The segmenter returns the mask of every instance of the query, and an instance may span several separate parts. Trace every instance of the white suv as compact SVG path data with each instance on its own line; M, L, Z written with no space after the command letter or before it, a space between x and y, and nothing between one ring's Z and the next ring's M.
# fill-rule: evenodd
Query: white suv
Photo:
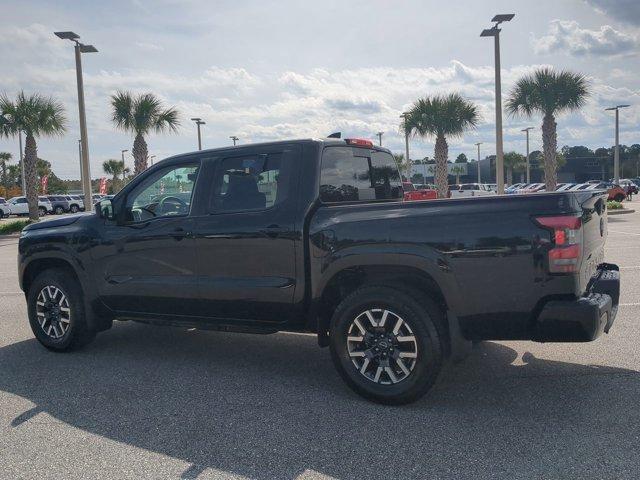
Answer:
M0 197L0 219L7 217L11 214L11 209L9 203L2 197Z
M9 214L20 216L29 214L29 209L26 197L22 196L11 198L8 202L11 210ZM49 200L39 196L38 201L38 205L39 215L43 216L52 210L52 206Z

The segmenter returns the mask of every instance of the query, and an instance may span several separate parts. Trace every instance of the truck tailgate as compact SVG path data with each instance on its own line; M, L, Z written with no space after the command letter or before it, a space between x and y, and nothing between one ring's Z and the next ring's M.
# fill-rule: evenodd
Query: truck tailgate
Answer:
M607 219L606 202L607 194L603 191L596 191L592 192L576 192L577 199L582 211L582 260L579 275L580 275L579 284L580 292L584 293L592 276L596 273L597 267L604 261L604 248L607 236Z

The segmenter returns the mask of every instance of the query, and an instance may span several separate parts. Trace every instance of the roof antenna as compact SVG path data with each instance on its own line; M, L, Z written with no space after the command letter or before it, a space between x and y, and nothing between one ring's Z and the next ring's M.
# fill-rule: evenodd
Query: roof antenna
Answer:
M326 138L336 138L340 139L341 137L341 132L336 132L331 134Z

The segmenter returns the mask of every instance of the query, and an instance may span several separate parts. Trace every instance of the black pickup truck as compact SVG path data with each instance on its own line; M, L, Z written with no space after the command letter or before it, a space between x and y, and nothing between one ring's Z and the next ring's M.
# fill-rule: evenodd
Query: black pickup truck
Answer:
M416 400L432 386L446 357L454 356L471 341L512 339L560 342L589 342L610 329L616 315L619 295L619 268L602 262L607 231L606 192L583 191L404 202L401 179L390 151L359 139L310 139L240 146L189 153L161 161L139 175L116 196L99 204L96 214L79 214L27 226L19 240L19 281L27 299L30 324L37 339L49 349L64 351L87 343L116 319L192 328L267 334L279 331L314 332L321 346L330 346L332 360L347 384L360 394L378 402L398 404Z

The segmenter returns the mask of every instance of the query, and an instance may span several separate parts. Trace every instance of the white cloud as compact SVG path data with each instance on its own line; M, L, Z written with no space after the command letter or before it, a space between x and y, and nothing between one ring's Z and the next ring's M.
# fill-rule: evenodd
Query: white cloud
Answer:
M593 55L598 56L612 56L633 53L637 53L640 43L637 36L615 29L608 25L601 26L599 30L591 30L581 27L577 21L552 20L549 25L549 31L547 35L532 39L534 51L540 54L546 54L558 52L566 52L575 56Z
M620 21L634 25L640 25L640 2L637 0L585 0L585 2L594 6L597 10L614 18Z
M153 43L145 42L135 42L135 45L139 48L144 51L153 52L159 52L164 51L164 47L161 46Z

